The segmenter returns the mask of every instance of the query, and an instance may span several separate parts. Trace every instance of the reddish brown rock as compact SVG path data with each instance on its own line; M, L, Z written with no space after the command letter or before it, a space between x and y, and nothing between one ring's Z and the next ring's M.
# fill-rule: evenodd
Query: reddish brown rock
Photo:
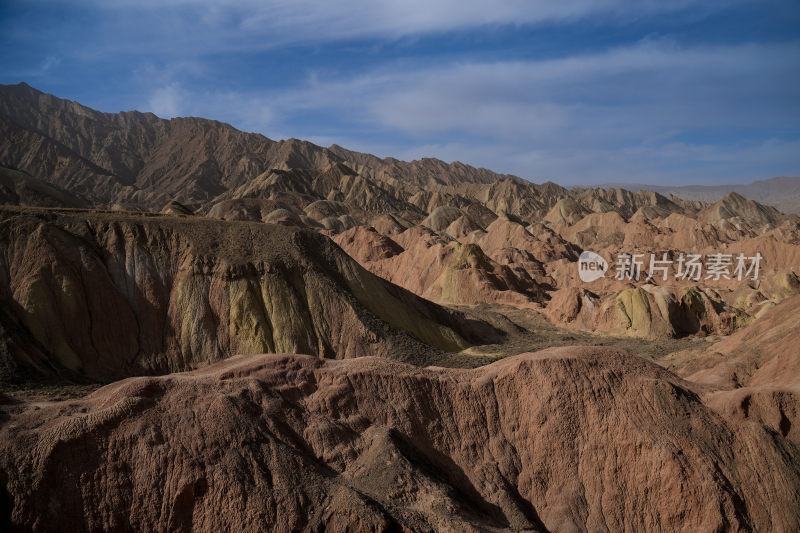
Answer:
M212 221L204 218L6 208L0 210L0 295L4 316L3 347L0 358L41 374L109 380L144 373L158 373L196 368L237 353L296 352L338 358L374 355L414 358L441 350L457 352L484 335L497 336L490 327L422 299L367 272L327 238L314 232L260 223Z
M475 244L463 244L446 235L441 235L424 226L415 226L391 239L381 235L372 228L358 227L336 236L335 240L348 254L357 259L370 271L425 298L439 303L472 305L484 303L503 303L525 307L537 306L545 297L537 281L523 269L514 269L491 259Z
M795 447L800 446L800 326L800 297L795 296L767 310L749 327L703 350L690 350L673 354L662 363L703 386L707 404L725 416L737 420L746 425L767 427L775 435L779 435L791 441Z
M106 387L81 400L4 408L11 413L0 431L0 462L6 518L19 527L38 531L114 529L159 530L302 529L482 531L488 529L546 531L624 530L650 531L797 530L800 524L800 453L783 436L758 423L720 416L702 402L692 385L657 366L623 352L588 348L561 348L513 357L476 370L421 369L378 358L328 362L304 356L256 355L236 357L190 374L126 380Z

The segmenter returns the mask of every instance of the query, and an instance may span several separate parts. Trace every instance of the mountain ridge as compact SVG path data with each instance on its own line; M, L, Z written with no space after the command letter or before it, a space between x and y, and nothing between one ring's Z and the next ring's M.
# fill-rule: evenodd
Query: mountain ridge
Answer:
M45 177L55 185L63 185L68 179L50 175L45 169L58 166L56 161L84 161L92 163L91 174L111 176L112 185L123 190L99 199L111 207L114 202L157 210L174 198L187 204L206 201L270 169L323 168L332 164L347 162L343 155L356 162L368 160L380 165L369 173L379 179L396 179L401 173L409 185L432 183L434 174L442 184L465 181L480 183L511 177L456 162L449 164L435 158L407 162L352 152L337 146L332 150L300 139L273 140L259 133L243 132L224 122L194 117L163 119L153 114L136 111L106 113L39 91L23 83L15 85L0 85L0 125L6 130L18 129L36 138L37 142L15 143L38 148L48 140L73 153L16 153L7 133L0 149L0 163L9 167L19 167L34 176ZM37 167L30 162L37 159L44 162Z
M225 122L199 117L161 118L152 113L134 110L115 113L103 112L38 90L22 82L15 85L0 85L0 130L4 141L0 146L0 165L20 170L105 208L121 208L157 211L174 200L184 204L205 203L271 169L323 168L336 164L347 164L362 176L413 192L449 189L453 192L470 193L482 186L493 187L484 196L504 195L495 184L508 183L501 188L534 186L544 194L566 196L568 189L550 181L538 184L520 177L455 161L448 163L436 158L407 161L349 150L335 144L325 147L298 139L273 140L259 133L244 132ZM633 183L609 183L589 188L573 187L569 191L625 189L633 193L645 190L690 201L715 202L730 192L773 206L784 212L800 214L800 178L777 177L746 184L675 186L650 185Z
M624 188L635 192L641 190L650 190L664 194L671 194L687 200L696 200L706 202L714 202L719 200L728 193L735 192L749 199L772 206L785 213L800 214L800 177L778 176L742 184L700 185L665 186L650 184L614 182L595 186L602 188Z

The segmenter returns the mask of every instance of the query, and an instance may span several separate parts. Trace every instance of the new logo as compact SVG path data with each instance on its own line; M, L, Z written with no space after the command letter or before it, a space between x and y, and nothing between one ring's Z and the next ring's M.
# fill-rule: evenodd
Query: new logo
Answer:
M600 255L587 250L580 255L578 262L578 267L580 279L584 282L591 282L604 277L609 265L607 261Z

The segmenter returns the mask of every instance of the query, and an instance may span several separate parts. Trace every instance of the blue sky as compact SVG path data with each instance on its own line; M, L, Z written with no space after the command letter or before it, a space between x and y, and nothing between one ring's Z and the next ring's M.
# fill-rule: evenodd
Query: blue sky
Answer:
M428 157L457 160L541 182L550 180L567 185L630 182L661 184L702 184L746 182L781 175L800 176L800 3L796 0L721 1L659 0L457 1L283 0L275 1L101 0L77 1L5 0L0 5L0 83L25 82L41 90L108 112L133 109L153 112L165 118L190 115L216 119L276 139L294 137L407 160Z

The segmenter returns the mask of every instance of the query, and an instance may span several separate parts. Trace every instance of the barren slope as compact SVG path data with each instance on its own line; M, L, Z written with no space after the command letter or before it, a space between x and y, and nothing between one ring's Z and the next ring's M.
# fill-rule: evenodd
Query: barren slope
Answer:
M561 348L513 357L476 370L420 369L376 357L332 362L304 356L244 355L189 374L129 379L106 387L81 400L36 407L29 405L6 405L10 417L0 431L0 487L4 487L6 518L18 527L36 530L260 530L264 529L378 531L484 531L488 530L573 531L795 531L800 525L800 452L787 439L756 422L721 416L704 405L691 386L660 367L623 352L592 348Z
M206 219L58 210L3 208L0 212L0 301L3 317L3 359L9 373L26 370L102 379L116 379L130 375L191 369L237 353L288 352L339 358L379 355L423 362L438 350L457 351L482 338L497 338L493 329L479 322L468 322L462 315L433 304L368 273L327 238L311 231L257 223L219 222Z

